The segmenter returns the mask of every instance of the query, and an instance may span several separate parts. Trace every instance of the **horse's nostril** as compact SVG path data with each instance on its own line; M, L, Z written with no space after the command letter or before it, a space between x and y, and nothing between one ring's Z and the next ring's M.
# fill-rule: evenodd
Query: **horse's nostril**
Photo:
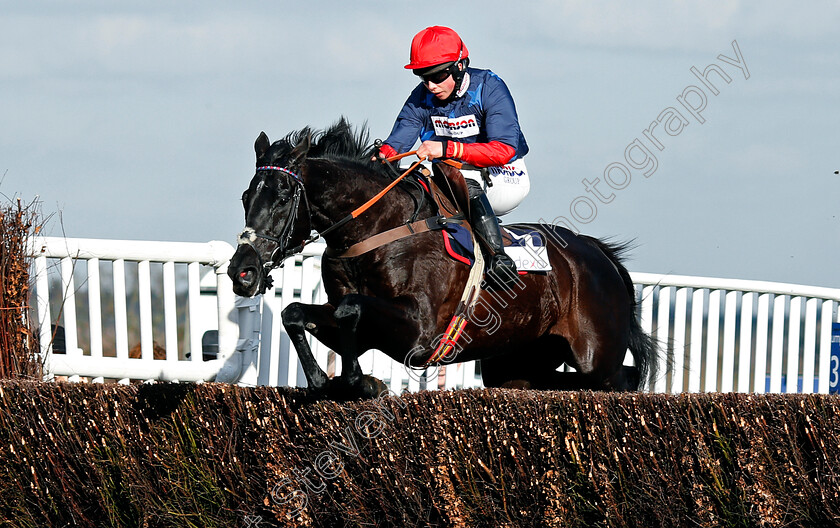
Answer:
M255 270L252 268L248 268L237 272L235 271L230 275L234 282L244 287L250 287L254 283L256 276Z
M240 283L245 286L249 287L254 284L257 278L256 271L252 269L248 269L240 272Z

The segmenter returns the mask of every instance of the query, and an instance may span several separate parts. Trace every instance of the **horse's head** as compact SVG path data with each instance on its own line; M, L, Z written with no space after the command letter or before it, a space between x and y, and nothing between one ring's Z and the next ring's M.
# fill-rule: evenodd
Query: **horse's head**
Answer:
M309 235L311 230L310 213L301 173L309 144L309 129L303 129L294 140L290 137L271 144L266 134L261 132L255 143L256 161L256 172L242 198L245 213L246 227L239 236L237 248L229 264L228 273L233 282L234 292L238 295L249 297L271 286L269 272L282 264L283 260L296 252Z

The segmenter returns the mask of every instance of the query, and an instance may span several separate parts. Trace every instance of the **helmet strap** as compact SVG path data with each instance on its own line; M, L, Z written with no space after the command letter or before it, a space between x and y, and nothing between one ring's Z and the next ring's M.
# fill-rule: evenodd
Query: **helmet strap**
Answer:
M467 67L469 62L469 58L465 58L456 62L450 67L450 71L455 82L455 87L451 95L443 102L446 103L450 102L456 98L461 96L465 93L467 86L463 86L465 82L469 84L469 76L467 72ZM459 63L463 65L463 69L458 67Z

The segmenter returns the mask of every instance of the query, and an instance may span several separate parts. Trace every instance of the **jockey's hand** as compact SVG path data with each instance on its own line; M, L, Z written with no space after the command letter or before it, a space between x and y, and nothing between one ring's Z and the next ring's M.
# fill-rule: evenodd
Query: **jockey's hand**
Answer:
M442 158L444 154L443 149L443 143L441 142L428 140L423 142L417 150L416 155L421 159L434 160L432 159Z
M396 155L397 151L390 146L386 144L381 144L377 152L371 157L371 161L380 161L384 162L388 158ZM377 143L381 143L378 139Z

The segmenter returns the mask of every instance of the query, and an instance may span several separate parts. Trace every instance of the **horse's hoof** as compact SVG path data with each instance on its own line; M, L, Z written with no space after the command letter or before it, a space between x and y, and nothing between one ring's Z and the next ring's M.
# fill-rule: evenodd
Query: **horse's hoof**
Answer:
M333 379L329 379L322 385L317 387L309 386L307 390L308 397L312 399L317 400L332 399L332 396L334 381Z
M521 379L514 380L508 381L501 385L501 388L527 390L532 388L530 381Z
M344 401L364 399L374 399L380 397L383 393L388 394L389 388L382 381L377 378L367 375L363 375L356 384L348 384L341 376L330 381L327 388L327 398L338 401Z
M362 377L361 388L362 398L367 399L378 398L384 394L387 395L390 391L389 387L386 384L376 377L366 375Z

